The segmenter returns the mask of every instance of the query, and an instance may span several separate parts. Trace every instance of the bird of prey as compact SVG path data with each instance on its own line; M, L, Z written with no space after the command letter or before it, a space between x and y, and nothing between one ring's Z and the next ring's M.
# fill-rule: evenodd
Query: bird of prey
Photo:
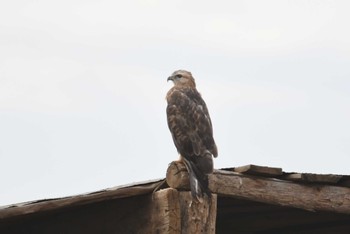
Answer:
M202 98L200 93L197 91L195 81L192 75L189 71L181 70L176 70L167 80L173 81L174 85L168 92L166 98L168 104L166 109L168 126L170 130L175 145L180 156L180 160L184 163L189 174L189 178L192 197L196 198L200 202L202 201L204 194L210 195L208 188L208 174L213 173L213 158L218 156L217 148L213 136L212 124L206 104Z

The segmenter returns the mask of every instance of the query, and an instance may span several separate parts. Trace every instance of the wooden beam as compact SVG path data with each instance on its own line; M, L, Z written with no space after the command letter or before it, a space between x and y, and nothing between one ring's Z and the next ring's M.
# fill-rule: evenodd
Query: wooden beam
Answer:
M214 173L209 176L209 188L211 192L220 195L251 200L271 204L293 207L313 211L327 211L350 214L350 188L330 185L310 183L304 184L283 180L242 174L240 173L221 170L214 170ZM170 187L182 190L188 190L189 187L187 171L181 162L172 162L168 168L167 177L167 182Z
M327 185L313 184L301 184L282 180L243 175L225 171L216 171L215 173L209 176L209 187L212 192L217 194L272 204L299 208L312 211L327 211L350 214L350 188Z
M151 233L170 234L204 233L215 234L217 198L215 194L210 198L206 197L202 203L193 201L190 192L186 191L178 191L172 188L168 188L156 192L153 197L153 210L150 222L152 225L152 229Z

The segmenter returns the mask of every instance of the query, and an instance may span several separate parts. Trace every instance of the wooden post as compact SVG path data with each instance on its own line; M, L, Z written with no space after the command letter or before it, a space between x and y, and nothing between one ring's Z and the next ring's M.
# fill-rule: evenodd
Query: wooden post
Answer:
M202 203L197 202L192 200L192 194L188 191L179 192L180 209L181 217L181 234L194 233L215 234L216 219L217 205L217 198L216 194L212 194L211 198L205 197L204 198Z
M202 203L192 201L192 197L190 191L177 191L176 189L168 188L156 192L153 197L153 209L151 221L152 225L152 233L167 234L181 234L194 233L213 234L215 233L216 217L216 205L217 198L214 193L211 198L206 197Z
M212 194L210 198L206 196L203 198L203 202L201 203L196 200L192 198L190 191L189 181L187 169L183 163L177 161L171 163L168 168L167 173L167 183L172 188L163 190L156 192L156 196L170 197L161 195L163 193L176 193L173 191L177 191L177 195L172 197L172 201L167 202L173 204L177 203L179 208L176 215L180 221L180 222L172 220L176 224L180 223L180 230L173 233L181 233L185 234L190 233L197 233L214 234L215 232L216 219L217 207L217 198L216 194Z
M180 209L178 191L174 189L169 188L169 189L160 190L153 194L152 200L153 208L151 212L152 219L151 217L150 223L152 226L150 233L165 234L176 234L181 233L181 222L179 213Z

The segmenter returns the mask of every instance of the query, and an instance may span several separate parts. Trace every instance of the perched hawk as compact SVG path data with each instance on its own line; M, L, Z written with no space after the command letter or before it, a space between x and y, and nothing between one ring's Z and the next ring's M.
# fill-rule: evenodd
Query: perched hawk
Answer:
M192 196L201 202L204 193L210 196L208 188L208 174L213 172L213 157L217 157L218 154L216 145L213 136L212 124L207 107L199 92L196 89L195 81L190 72L183 70L177 70L167 80L173 81L174 85L168 92L166 97L168 105L166 110L167 112L167 122L175 145L180 155L180 160L183 161L189 173L190 184Z

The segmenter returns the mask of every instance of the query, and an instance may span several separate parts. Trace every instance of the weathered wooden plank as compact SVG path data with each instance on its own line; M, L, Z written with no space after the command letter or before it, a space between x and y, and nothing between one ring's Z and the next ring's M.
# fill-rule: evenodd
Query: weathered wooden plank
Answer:
M271 167L263 166L259 166L250 164L250 165L243 166L234 168L234 171L237 172L247 174L256 175L269 176L273 177L274 176L278 176L282 175L282 168Z
M335 184L344 176L340 175L326 174L322 174L302 173L292 173L290 174L285 174L287 175L283 176L283 179L295 181L309 182L318 183L326 183Z
M23 215L40 212L60 209L66 207L71 207L104 201L119 198L129 197L139 195L150 193L162 183L163 179L154 181L124 186L120 186L91 193L68 197L36 201L24 203L16 204L5 207L0 207L0 220L3 219L21 215Z
M209 187L212 192L221 195L230 196L238 198L242 198L265 203L300 208L313 211L329 211L350 214L350 188L327 185L313 184L300 184L276 179L248 176L241 174L239 175L224 171L215 171L217 172L209 176Z

